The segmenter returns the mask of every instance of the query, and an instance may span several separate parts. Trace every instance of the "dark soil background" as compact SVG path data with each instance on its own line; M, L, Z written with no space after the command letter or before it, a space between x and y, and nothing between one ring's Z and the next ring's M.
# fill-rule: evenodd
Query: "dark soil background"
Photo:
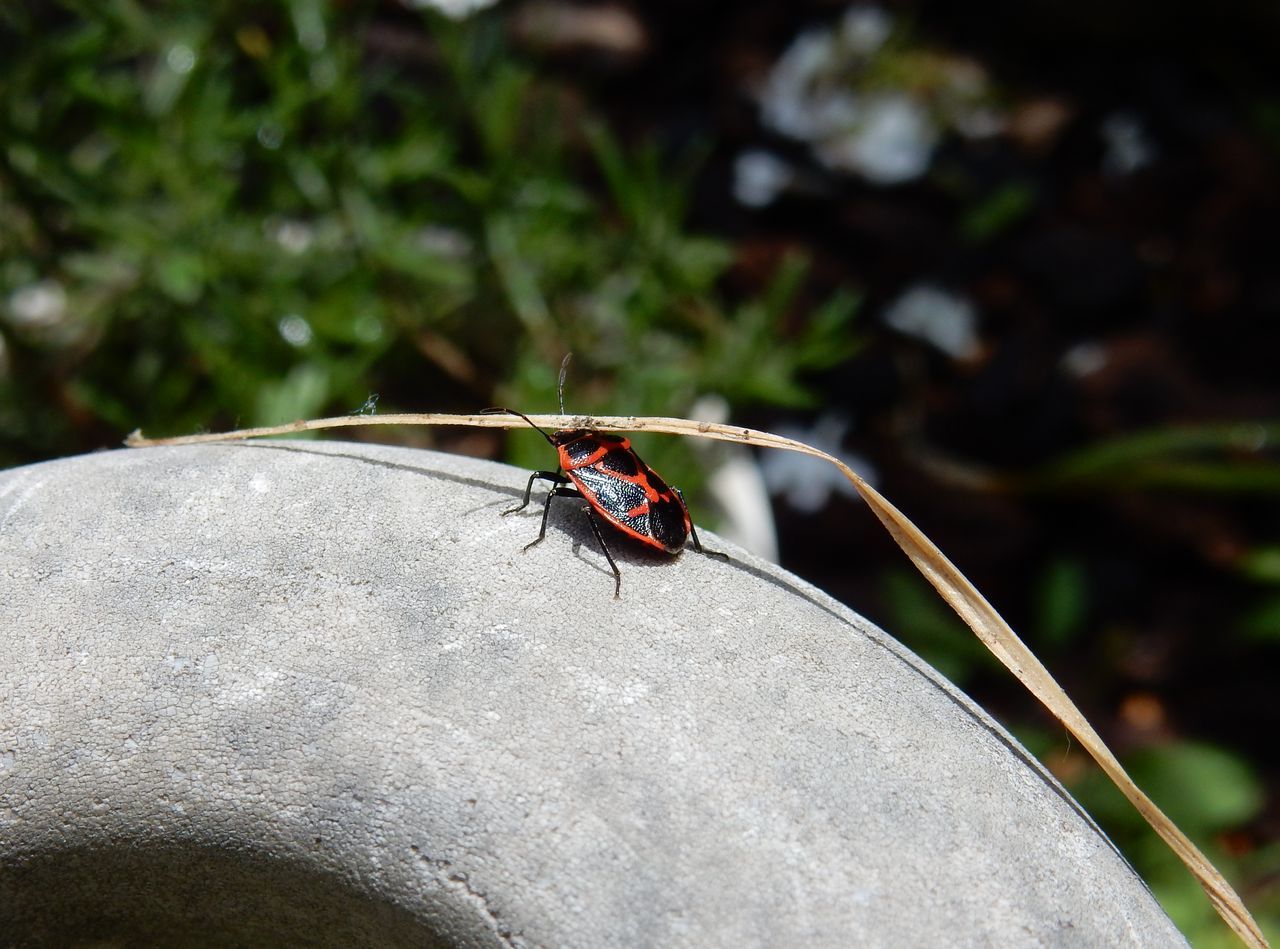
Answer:
M1237 856L1272 848L1280 834L1280 662L1275 575L1250 566L1280 538L1273 424L1280 412L1280 77L1280 12L1271 4L920 3L886 5L911 25L915 40L977 61L1013 111L1048 101L1061 110L1060 125L1034 140L945 138L927 175L889 188L825 171L798 145L763 127L750 91L797 33L837 19L844 7L829 3L655 3L640 12L650 45L632 62L556 62L579 78L619 127L678 146L692 139L712 142L712 157L698 181L695 226L733 237L739 258L733 280L747 286L785 252L802 247L817 263L814 281L863 287L866 346L856 359L817 379L825 411L839 409L855 421L845 446L873 463L883 491L916 521L1033 643L1106 737L1121 751L1186 738L1247 758L1266 787L1268 803L1243 825L1223 830L1218 841ZM817 515L779 509L782 563L896 631L911 617L885 594L883 566L896 551L857 502L835 500ZM1122 465L1097 478L1054 478L1055 466L1083 447L1142 431L1227 421L1260 423L1257 445L1225 443L1199 474ZM960 364L878 323L873 317L908 286L925 279L968 295L980 312L981 357ZM784 195L760 211L733 200L734 157L751 146L771 148L822 180L821 193ZM1143 166L1121 176L1105 172L1103 123L1120 111L1139 122L1152 154ZM1014 181L1030 195L1025 212L998 233L975 242L963 226L974 205ZM1008 721L1036 717L1004 672L982 667L964 673L965 687ZM1074 569L1079 623L1056 640L1045 619L1046 572L1064 563ZM1275 902L1278 864L1267 861L1246 896ZM1098 361L1085 373L1064 370L1064 359L1083 344ZM738 419L768 430L795 417L764 411Z

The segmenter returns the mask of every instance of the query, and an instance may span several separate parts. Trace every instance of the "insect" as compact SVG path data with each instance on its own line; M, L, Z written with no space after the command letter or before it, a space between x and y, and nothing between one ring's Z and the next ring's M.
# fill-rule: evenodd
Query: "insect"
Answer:
M530 475L522 504L503 512L504 516L521 511L529 505L534 481L543 480L553 483L546 497L539 536L524 548L525 552L545 539L551 500L558 497L578 497L588 502L585 511L594 534L615 577L615 599L620 597L621 575L600 528L600 521L642 543L672 555L679 553L690 538L696 551L727 560L727 555L703 549L680 490L671 487L637 455L626 437L585 428L563 429L549 435L522 413L502 408L489 411L506 412L523 418L556 449L559 463L556 471L535 471ZM571 353L561 364L558 389L561 414L565 414L563 388Z

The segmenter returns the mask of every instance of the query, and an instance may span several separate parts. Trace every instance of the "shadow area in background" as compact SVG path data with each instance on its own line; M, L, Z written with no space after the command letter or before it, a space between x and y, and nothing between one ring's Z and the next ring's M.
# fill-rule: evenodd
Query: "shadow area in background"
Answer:
M7 947L177 947L193 949L204 947L414 947L445 949L455 944L406 910L304 862L180 841L144 842L120 838L95 846L39 853L0 869L0 942Z

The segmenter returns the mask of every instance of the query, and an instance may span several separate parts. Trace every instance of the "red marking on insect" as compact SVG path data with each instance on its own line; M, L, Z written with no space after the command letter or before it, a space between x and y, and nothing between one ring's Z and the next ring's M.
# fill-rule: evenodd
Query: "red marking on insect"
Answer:
M599 520L639 542L669 554L678 554L690 538L696 551L728 560L726 554L703 550L681 492L668 484L634 452L627 437L585 428L565 429L548 434L522 413L509 409L494 409L521 417L556 448L559 466L556 471L536 471L530 476L522 503L502 514L516 513L529 505L534 482L541 479L554 484L546 497L539 536L523 549L529 549L544 540L551 500L556 497L581 497L589 506L585 509L594 534L615 576L615 599L620 595L621 574L610 553L599 526ZM558 387L561 415L565 414L562 394L569 361L568 354L562 363Z

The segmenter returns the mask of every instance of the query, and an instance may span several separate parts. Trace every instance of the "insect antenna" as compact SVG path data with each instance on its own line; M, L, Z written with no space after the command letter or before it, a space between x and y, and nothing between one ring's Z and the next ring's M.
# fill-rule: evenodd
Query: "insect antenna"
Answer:
M550 444L555 445L553 438L544 430L533 422L523 413L504 407L494 407L485 409L479 414L498 414L505 413L517 416L525 420L528 424L542 435Z
M559 402L561 415L566 415L563 397L563 391L569 364L572 357L572 352L567 352L562 362L559 373L558 392Z

